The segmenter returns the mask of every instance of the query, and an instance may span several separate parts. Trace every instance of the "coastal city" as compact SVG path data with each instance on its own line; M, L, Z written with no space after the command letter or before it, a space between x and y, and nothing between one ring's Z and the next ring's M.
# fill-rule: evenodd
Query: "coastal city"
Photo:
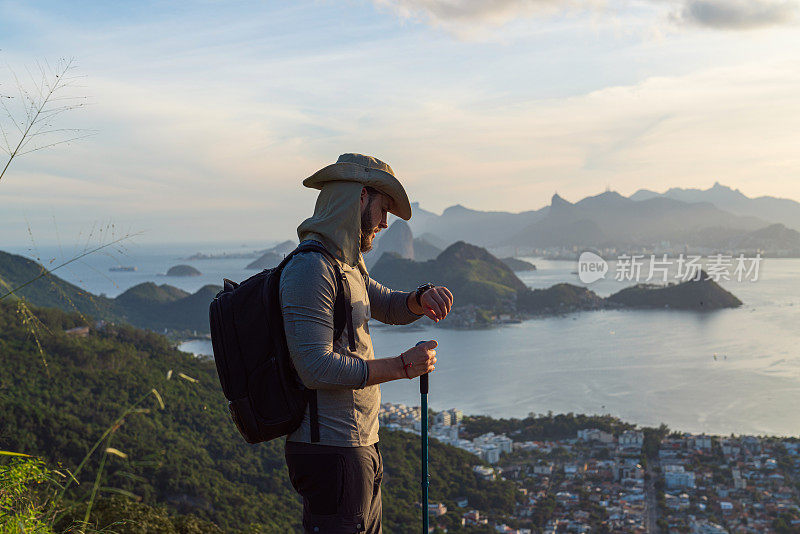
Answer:
M657 429L625 430L616 435L596 428L579 429L570 439L531 441L518 441L512 436L490 432L476 436L465 436L463 413L457 408L430 414L429 438L472 453L484 461L472 468L478 478L514 480L521 495L512 517L495 518L471 506L466 498L453 503L464 527L487 527L496 532L524 534L534 533L645 532L715 534L729 533L800 532L800 439L747 436L727 437L661 431ZM421 408L384 402L381 407L380 420L382 428L421 434ZM448 504L432 501L428 504L432 528L437 527L436 518L448 512Z

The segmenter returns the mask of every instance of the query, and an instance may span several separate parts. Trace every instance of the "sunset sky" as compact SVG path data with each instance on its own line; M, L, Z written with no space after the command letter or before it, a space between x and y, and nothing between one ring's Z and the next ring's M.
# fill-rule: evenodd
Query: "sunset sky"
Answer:
M87 98L89 106L58 116L53 128L81 129L92 137L26 155L13 162L0 184L0 243L25 244L32 232L41 243L75 240L94 225L114 224L117 232L142 231L141 242L262 241L296 238L295 227L312 212L316 192L301 187L301 180L347 151L375 155L392 165L412 199L435 213L457 203L479 210L521 211L545 206L554 192L573 202L609 188L628 196L640 188L709 187L717 180L750 196L770 195L800 200L800 3L796 0L643 0L639 1L405 0L286 2L54 2L0 0L0 93L12 111L19 98L13 72L24 87L32 87L28 74L45 62L57 67L59 58L76 58L75 81L62 95ZM0 118L12 141L16 132L6 116Z

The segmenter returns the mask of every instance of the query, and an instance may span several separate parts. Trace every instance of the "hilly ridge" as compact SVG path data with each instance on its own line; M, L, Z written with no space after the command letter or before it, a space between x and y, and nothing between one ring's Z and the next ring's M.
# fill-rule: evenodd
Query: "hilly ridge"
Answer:
M413 203L414 215L408 223L415 235L435 235L441 240L440 249L461 240L481 246L505 250L519 248L528 249L569 248L584 246L627 250L652 247L667 243L678 251L683 247L747 251L762 250L768 255L800 257L800 202L774 197L749 198L738 191L717 183L707 190L673 188L662 194L647 190L639 190L628 198L611 190L572 203L555 193L548 204L538 209L519 212L480 211L458 204L447 208L439 215L421 208L418 203ZM771 226L780 225L768 231L769 239L761 241L759 232Z
M222 286L206 285L193 294L167 284L158 285L152 282L147 282L133 286L115 298L109 298L92 294L52 274L47 274L37 279L45 270L40 264L28 258L0 251L0 290L4 293L35 279L14 294L38 306L52 307L69 312L75 311L98 320L113 322L123 322L159 331L168 330L193 330L208 331L208 305Z
M107 527L112 520L134 520L134 525L114 525L115 532L145 532L137 525L162 525L148 532L174 532L165 528L170 523L195 526L180 533L217 531L211 521L226 532L300 532L301 503L287 478L282 439L256 445L245 444L230 419L213 363L176 350L164 336L123 325L91 328L87 337L68 336L63 331L82 324L83 318L51 308L33 308L46 327L39 339L46 354L47 370L36 357L36 342L16 317L14 304L0 300L0 387L0 449L32 454L73 471L98 437L124 412L146 394L139 410L128 414L104 444L123 452L127 457L108 456L92 521L99 528ZM511 512L517 493L512 482L480 480L471 469L482 462L478 457L457 448L430 442L431 497L452 509L444 520L455 526L461 517L454 504L458 497L467 496L471 505L498 514ZM381 451L384 456L384 526L388 532L418 532L419 510L414 504L419 497L419 440L410 434L380 430ZM93 455L67 498L84 503L98 469L102 449ZM141 500L114 497L120 490ZM164 404L163 409L150 390L155 388ZM173 521L157 510L163 505Z
M511 269L501 261L482 248L462 242L458 242L445 249L436 259L423 262L416 262L391 254L383 254L370 273L372 277L389 287L408 291L412 290L424 280L440 285L446 285L456 295L459 302L465 302L483 306L498 307L515 298L515 292L526 289L524 283L516 277Z
M391 254L384 254L372 270L371 276L383 284L394 288L412 290L420 279L447 286L457 296L454 309L465 304L481 307L493 314L521 313L538 315L605 308L653 308L668 307L678 309L707 310L740 306L742 302L704 274L698 282L689 281L668 286L642 285L624 289L607 298L600 297L588 288L566 283L556 284L546 289L531 290L516 275L510 267L483 248L458 241L446 249L434 260L416 262Z
M447 286L456 296L453 316L439 326L465 327L471 324L472 318L465 324L458 316L464 305L478 308L477 312L485 323L492 323L493 316L527 314L552 314L609 307L670 307L680 309L711 309L740 306L741 302L710 279L699 285L685 286L686 282L669 288L639 287L636 298L628 298L635 293L630 291L617 298L602 299L589 289L565 283L546 289L530 290L516 275L513 269L483 248L463 242L457 242L444 250L434 259L419 262L390 253L384 253L371 270L370 276L392 289L411 291L424 281ZM61 279L53 274L48 274L18 290L17 295L36 305L53 307L66 311L77 311L88 317L109 322L126 323L160 332L171 331L178 336L209 332L208 306L222 287L214 285L205 285L193 294L169 285L146 282L130 288L115 298L93 295ZM8 290L36 278L42 271L42 267L31 259L0 252L0 285L6 284Z
M661 197L638 201L631 200L615 192L609 191L572 204L555 195L551 203L551 208L545 217L531 224L518 233L509 237L502 245L545 246L630 246L671 240L687 230L718 226L732 228L740 231L752 231L765 226L764 221L751 217L737 216L721 210L709 203L689 203Z
M800 230L800 202L790 199L771 196L748 197L739 190L715 182L712 187L705 190L694 188L681 188L673 187L662 193L644 189L637 190L630 198L634 200L642 200L657 197L666 197L685 202L709 202L721 209L743 215L756 217L772 223L779 223L791 229Z
M15 292L19 297L23 297L36 305L57 308L67 311L76 311L98 317L113 320L121 318L118 308L112 299L94 295L77 286L50 274L42 275L45 270L42 265L33 260L21 256L0 251L0 294L4 294L13 289L26 284L23 288Z

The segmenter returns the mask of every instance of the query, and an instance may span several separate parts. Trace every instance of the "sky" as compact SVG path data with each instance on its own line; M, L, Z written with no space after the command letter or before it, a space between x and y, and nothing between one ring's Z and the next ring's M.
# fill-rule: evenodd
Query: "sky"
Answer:
M0 0L0 101L9 109L0 118L12 150L19 133L11 119L20 120L24 91L34 94L43 79L51 84L66 61L73 61L54 105L78 106L53 117L28 149L81 137L14 158L0 184L0 244L74 242L105 229L106 236L136 233L141 243L263 242L296 237L296 226L312 213L317 191L303 188L300 181L347 151L376 155L392 166L413 201L436 213L457 203L478 210L522 211L544 207L555 192L571 202L610 189L627 196L642 188L663 191L671 187L710 187L716 180L752 196L769 195L800 200L800 0L413 0L257 2L218 1L58 2ZM8 156L0 153L0 169Z

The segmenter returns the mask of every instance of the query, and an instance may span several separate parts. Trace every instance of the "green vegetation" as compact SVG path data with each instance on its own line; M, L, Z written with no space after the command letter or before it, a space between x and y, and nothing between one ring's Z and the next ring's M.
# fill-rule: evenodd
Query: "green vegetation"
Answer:
M419 262L402 258L395 254L387 253L383 254L371 271L371 276L383 284L394 289L413 290L423 281L429 281L436 284L446 285L457 297L459 303L470 303L480 306L502 309L513 305L518 291L524 291L526 287L507 265L482 248L460 241L446 248L435 260Z
M57 308L69 312L76 311L84 315L111 322L125 322L140 327L160 331L166 329L208 332L208 305L222 286L206 285L193 294L167 284L157 285L151 282L142 283L129 289L114 299L94 295L52 274L36 279L45 269L36 262L24 257L0 251L0 295L35 279L36 280L13 294L37 306ZM3 300L13 299L12 295Z
M478 436L487 432L504 433L518 441L557 440L574 438L578 430L590 428L596 428L617 435L626 430L633 430L637 425L626 423L610 415L587 415L570 413L554 415L550 413L538 415L533 414L523 419L496 419L486 416L465 416L463 420L466 436Z
M501 258L501 261L514 271L532 271L536 270L535 265L529 262L512 257Z
M423 280L447 286L456 296L456 307L471 303L479 308L475 319L479 322L493 323L492 314L521 312L535 314L550 314L605 307L605 301L588 289L564 283L558 284L546 289L531 290L518 278L512 269L516 263L510 266L507 261L496 258L485 249L460 241L450 246L434 260L418 262L387 253L382 256L372 269L371 276L385 285L398 289L412 290ZM530 268L531 264L519 262Z
M0 464L0 532L6 533L47 532L54 516L50 500L54 495L50 490L57 487L58 482L54 479L56 475L50 471L40 459L25 457L13 457L7 464ZM0 450L0 456L8 457Z
M471 453L430 440L430 501L445 503L449 511L444 519L451 531L460 525L460 515L457 511L456 500L460 497L467 497L470 509L475 508L496 514L511 513L519 494L514 483L509 481L483 481L473 473L472 466L484 463ZM421 521L421 512L419 508L410 504L418 503L421 497L420 480L420 461L419 436L407 433L382 431L380 445L384 461L384 477L382 486L384 513L384 527L387 532L418 532Z
M525 311L538 314L562 313L580 310L603 308L605 304L604 300L592 291L585 288L565 283L559 283L545 289L526 290L520 293L518 299L518 306Z
M184 277L199 276L203 274L193 266L182 264L171 267L167 272L166 276Z
M207 332L209 327L208 311L210 302L220 290L221 286L205 285L193 294L166 284L158 286L150 281L130 288L113 300L125 321L136 326L156 331L171 330L195 330Z
M662 423L658 428L645 427L642 429L644 437L642 452L642 466L647 465L648 461L653 461L655 466L657 465L658 453L661 441L669 435L669 429L667 425Z
M565 283L556 284L548 288L531 290L515 275L507 260L500 260L484 249L460 241L450 246L434 260L417 262L389 253L383 254L371 271L371 276L385 285L396 289L412 290L423 280L447 286L456 296L456 306L471 304L478 307L476 321L492 323L492 314L520 312L524 314L546 315L596 309L629 307L636 308L664 308L707 310L740 306L742 302L705 275L702 281L688 281L677 285L663 286L640 284L620 291L604 299L587 288Z
M53 275L48 275L38 278L45 271L43 266L33 260L20 256L0 251L0 296L35 279L35 281L16 291L15 295L23 297L36 306L53 307L68 311L76 311L80 313L112 320L119 318L119 313L112 299L96 296ZM12 295L3 300L13 299Z
M87 337L65 334L66 330L85 324L81 316L50 308L31 308L42 324L39 340L48 360L47 374L37 356L37 343L25 325L19 323L16 304L2 299L0 306L0 401L0 449L31 454L45 462L32 464L43 473L72 471L80 483L69 485L58 508L48 508L42 496L22 495L33 506L24 514L34 520L54 511L62 514L55 527L58 532L87 516L91 528L101 529L113 524L116 532L214 532L212 522L225 532L298 532L301 502L287 479L282 440L251 446L243 441L230 420L213 362L196 359L173 348L166 337L128 326L107 325L99 329L91 328ZM432 441L430 450L431 500L448 504L450 510L444 520L455 527L460 514L454 508L457 497L468 496L471 507L499 515L510 513L516 496L512 482L480 480L471 469L482 460L458 449ZM419 438L410 434L382 431L380 444L384 460L384 522L388 532L417 532L419 523ZM4 469L24 469L5 456L0 461ZM14 487L32 488L30 476ZM65 487L70 482L59 477L54 480ZM79 470L83 457L93 450Z
M49 468L42 459L30 457L18 457L5 464L0 464L0 532L8 534L24 534L34 532L41 534L50 534L56 532L90 532L110 530L121 533L138 533L153 532L173 534L222 533L216 525L193 516L171 515L163 506L150 506L122 496L115 496L99 501L90 511L87 503L80 503L74 508L61 506L59 496L69 476L56 469ZM73 519L72 515L81 517L81 521Z
M626 288L608 297L608 301L629 307L652 308L668 308L703 311L742 306L742 301L710 279L704 271L699 281L692 280L673 285L663 286L648 284L638 284L632 287Z

